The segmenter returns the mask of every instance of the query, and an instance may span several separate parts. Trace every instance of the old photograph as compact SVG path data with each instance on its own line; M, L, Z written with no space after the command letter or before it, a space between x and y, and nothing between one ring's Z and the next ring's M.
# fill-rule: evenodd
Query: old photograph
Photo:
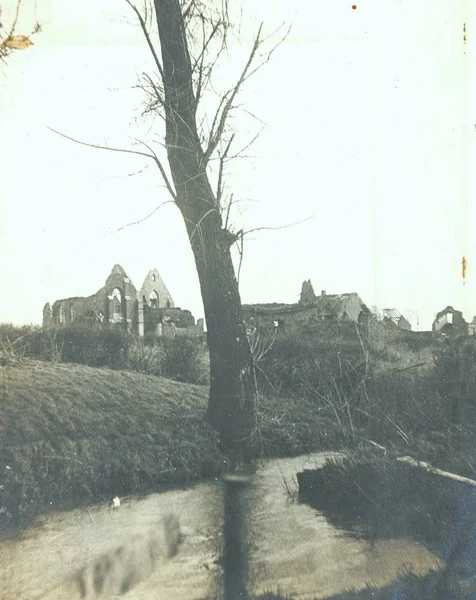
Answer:
M470 0L294 0L0 0L0 599L5 600L474 600L476 596L476 217L475 190L476 82L476 4Z

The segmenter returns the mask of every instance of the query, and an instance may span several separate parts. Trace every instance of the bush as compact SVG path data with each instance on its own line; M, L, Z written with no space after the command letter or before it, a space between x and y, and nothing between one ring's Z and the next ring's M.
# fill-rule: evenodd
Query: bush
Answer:
M1 325L0 330L0 348L3 354L9 356L34 358L51 362L68 362L98 367L106 366L115 369L124 368L126 364L128 348L131 338L124 330L110 329L104 330L75 326L43 329L33 326L15 327L11 325Z
M186 383L202 383L203 375L203 366L200 360L200 354L203 350L201 341L188 336L162 337L148 335L142 340L135 339L129 350L127 369L153 375L162 376Z
M258 365L262 383L266 381L277 391L289 391L302 397L321 398L337 385L342 392L350 393L365 374L365 356L359 336L355 328L326 327L324 331L318 330L300 331L296 330L277 336L273 346L261 360Z
M435 356L435 369L437 389L439 393L446 401L448 405L450 418L454 424L460 424L465 421L467 416L474 413L476 406L476 337L445 340L440 346ZM470 419L474 422L474 416Z
M101 330L95 330L67 327L58 331L58 341L61 347L61 361L86 365L96 367L108 367L114 369L126 368L127 363L127 357L130 341L130 337L125 331L113 329Z
M135 339L130 345L127 360L127 370L158 376L162 376L164 373L164 352L162 346L158 344L154 345L146 344L144 340Z
M129 370L157 376L162 376L189 383L196 383L203 379L204 366L200 361L200 353L203 349L201 341L187 336L178 336L171 338L149 336L143 339L138 338L121 329L93 329L80 325L43 329L32 326L16 327L12 325L0 325L0 353L5 361L7 357L14 358L33 358L50 362L60 362L81 364L89 366Z
M177 336L173 338L160 338L159 344L163 354L163 375L181 382L195 383L201 378L201 371L199 359L199 353L201 346L200 342L194 338L183 336Z
M31 348L33 340L37 339L41 337L41 331L40 327L32 326L33 325L17 327L11 324L0 324L0 351L3 356L16 357L31 356Z
M448 427L446 401L435 385L433 362L434 340L424 333L421 338L415 333L394 331L381 326L369 334L351 323L321 323L311 327L303 327L279 333L268 350L258 363L257 376L260 387L265 393L271 391L308 400L324 416L331 419L346 432L349 441L355 441L359 435L382 442L390 439L408 444L415 441L419 434Z

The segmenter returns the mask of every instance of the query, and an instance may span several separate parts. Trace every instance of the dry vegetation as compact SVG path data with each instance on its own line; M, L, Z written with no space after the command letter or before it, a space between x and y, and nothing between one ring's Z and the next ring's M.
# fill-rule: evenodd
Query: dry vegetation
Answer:
M35 329L4 326L0 328L1 353L0 454L0 502L3 522L24 522L44 509L109 499L115 495L155 489L164 483L189 481L218 474L230 461L205 419L209 387L179 383L159 376L164 374L187 381L207 381L206 347L198 349L185 340L168 346L148 347L114 332L64 331L56 334ZM328 326L326 331L288 331L277 337L257 362L258 406L252 457L290 456L311 451L372 446L370 441L473 478L475 474L474 427L475 342L470 340L438 344L428 334L398 335L389 339L375 333L366 340L354 329ZM91 366L54 361L88 361Z
M150 375L70 364L57 364L21 358L0 367L1 394L0 409L0 505L4 524L25 523L41 511L110 499L116 495L157 489L164 484L190 481L218 474L230 464L226 449L220 447L216 435L205 421L207 387L181 383ZM262 400L260 411L260 426L254 449L254 457L291 455L342 444L334 425L325 421L303 400L283 408L278 400Z
M2 397L0 405L0 460L0 505L17 521L33 515L46 506L57 507L69 502L74 504L153 487L158 484L197 478L218 472L223 458L214 434L202 418L207 401L205 388L139 374L76 365L54 364L25 360L19 364L1 367Z

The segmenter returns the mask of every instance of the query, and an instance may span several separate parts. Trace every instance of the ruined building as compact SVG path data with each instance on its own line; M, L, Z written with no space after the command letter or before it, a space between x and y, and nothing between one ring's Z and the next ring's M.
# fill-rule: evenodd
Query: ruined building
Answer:
M342 322L361 324L366 324L371 315L368 308L357 293L333 294L328 294L323 290L319 296L315 295L311 281L303 281L299 302L292 304L283 304L279 303L244 305L243 309L248 331L253 331L256 327L258 322L262 325L274 325L275 327L300 326L311 323L323 321Z
M462 311L456 310L451 306L447 306L444 310L438 312L432 325L432 331L437 334L454 337L460 335L468 335L469 331L468 324L464 318Z
M66 326L72 324L95 328L117 327L141 336L152 334L162 336L189 335L195 337L204 337L204 319L195 320L190 311L175 307L172 297L156 269L149 271L139 292L138 292L122 267L116 263L103 287L93 295L88 297L75 297L58 300L51 307L48 302L43 309L43 327Z

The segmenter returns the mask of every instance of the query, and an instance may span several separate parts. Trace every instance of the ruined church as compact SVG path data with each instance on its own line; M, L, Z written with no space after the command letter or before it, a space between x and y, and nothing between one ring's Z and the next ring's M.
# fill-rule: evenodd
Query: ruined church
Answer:
M81 325L92 328L120 328L142 337L149 334L163 336L188 335L201 338L204 334L204 319L195 320L190 311L175 307L173 299L165 284L156 269L150 270L138 292L122 267L116 263L101 290L88 297L75 297L58 300L51 306L48 302L43 308L43 324L45 328L55 326Z

